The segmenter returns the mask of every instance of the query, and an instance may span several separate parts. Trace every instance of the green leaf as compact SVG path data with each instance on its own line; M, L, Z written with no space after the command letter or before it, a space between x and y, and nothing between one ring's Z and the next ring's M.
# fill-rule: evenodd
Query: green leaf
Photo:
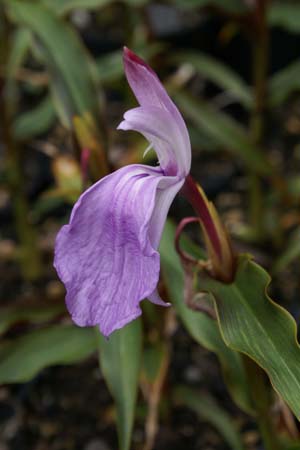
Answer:
M57 195L47 196L47 190L45 194L40 196L31 207L31 213L32 221L36 223L43 220L45 217L55 213L56 209L60 207L64 207L64 202L69 201L70 203L70 194L68 197L62 192L56 191ZM74 202L74 198L73 196L71 205L73 206ZM68 219L66 216L65 223Z
M300 192L300 176L297 174L293 175L292 175L286 180L287 184L287 188L288 192L295 200L299 198Z
M300 90L300 79L299 75L300 71L300 61L296 60L290 64L286 67L275 73L271 78L269 82L269 103L271 107L276 107L283 103L290 95L292 93L297 90Z
M13 324L20 322L29 322L35 324L39 324L52 319L56 317L65 311L65 307L64 304L51 304L43 304L40 306L28 306L22 305L10 306L1 308L0 325L0 334L2 334L8 330Z
M218 430L218 431L225 441L229 446L231 450L243 450L244 448L241 438L230 416L216 401L212 396L206 393L196 391L190 388L181 386L175 389L175 399L196 412L200 419L204 420Z
M277 1L271 3L270 8L268 8L268 21L270 25L274 26L278 26L283 28L292 33L300 33L300 7L299 3L288 1Z
M218 151L220 148L219 144L215 140L211 135L207 134L204 130L197 127L190 123L188 128L192 147L194 151L195 152L199 151L214 152Z
M93 10L95 9L99 9L113 3L113 0L42 0L43 3L48 6L56 12L56 14L63 15L69 13L75 9L89 9ZM123 0L123 2L131 6L141 6L147 3L149 0Z
M90 58L74 29L57 16L51 9L43 5L31 2L14 0L10 0L6 3L11 17L18 23L28 27L35 35L41 48L41 52L50 75L50 86L54 97L58 112L64 124L71 126L72 118L75 114L82 115L88 111L95 117L99 116L99 94L94 83L92 73L92 63Z
M24 27L19 27L15 32L13 36L12 45L9 55L9 57L6 69L6 76L9 78L13 78L24 61L30 48L32 41L32 34L28 29Z
M98 338L99 348L99 358L102 371L107 384L115 401L117 413L117 424L120 450L130 450L131 435L133 426L138 385L139 374L141 361L142 341L142 330L140 318L132 322L125 327L113 333L107 341L96 329Z
M175 226L167 221L160 246L161 262L163 278L166 284L170 299L177 313L190 335L201 345L217 355L221 364L225 381L232 396L235 401L241 408L250 413L252 409L246 374L244 368L242 360L239 354L229 349L223 341L217 323L205 314L200 312L193 311L184 304L183 295L183 272L179 258L175 250L174 246ZM191 246L187 247L188 240L182 240L182 247L187 251L191 251Z
M247 11L247 8L245 2L238 0L174 0L175 4L184 8L197 8L209 6L213 6L218 7L226 11L233 13L242 13Z
M111 83L117 81L122 77L124 73L123 65L122 50L117 50L104 55L98 58L96 62L97 66L97 76L102 83Z
M58 325L33 331L16 339L3 341L0 346L0 383L19 383L28 381L34 377L40 371L46 367L59 364L72 364L78 362L87 357L96 350L96 341L94 331L89 328L81 328L74 326L63 326Z
M42 3L52 9L57 14L61 15L66 14L77 8L88 9L97 9L105 6L113 2L110 0L42 0Z
M52 98L49 96L47 96L34 108L18 116L13 125L14 133L15 137L20 140L24 140L29 139L38 135L46 132L51 126L54 122L56 117L55 110L53 104Z
M249 168L260 174L271 174L271 169L270 165L265 157L262 150L252 143L245 129L227 115L214 109L205 101L196 100L189 95L183 92L179 92L174 95L175 100L182 111L198 126L202 128L217 141L221 145L234 155L241 159Z
M122 0L129 5L129 6L134 7L142 6L150 2L148 1L150 0Z
M203 77L207 79L223 89L233 98L249 109L253 106L253 98L249 87L238 74L231 69L231 68L212 57L200 52L192 52L188 53L180 53L171 58L178 63L186 63L191 64L198 73Z
M159 374L161 368L163 364L164 360L166 356L167 349L163 342L159 342L145 348L144 347L142 358L142 365L143 373L146 379L150 383L154 383Z
M271 280L269 275L259 266L250 260L249 256L240 256L235 281L231 284L226 285L213 280L208 280L205 287L214 295L218 319L224 340L230 348L247 355L251 358L266 371L274 388L283 398L297 417L300 418L300 349L297 339L297 326L291 315L268 297L266 290Z
M6 78L5 93L9 99L8 106L9 107L11 116L14 116L20 96L20 89L19 89L17 76L20 68L24 62L30 49L32 41L32 36L31 32L27 29L23 27L18 27L15 31L12 37L11 47L9 53L6 68L5 74Z
M300 259L300 230L298 227L292 234L287 243L286 248L282 252L273 265L272 272L279 272L288 266L292 262L297 259Z
M285 450L300 450L300 443L297 443L295 444L285 448Z

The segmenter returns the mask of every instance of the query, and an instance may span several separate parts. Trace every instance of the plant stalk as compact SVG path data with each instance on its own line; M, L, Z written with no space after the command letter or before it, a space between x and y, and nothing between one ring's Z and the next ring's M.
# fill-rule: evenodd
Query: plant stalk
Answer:
M278 439L275 427L272 420L271 413L271 392L269 388L267 377L261 368L252 360L248 357L244 355L243 359L251 394L253 405L257 414L256 418L260 431L264 445L264 450L281 450L282 448Z
M5 95L5 79L0 77L0 127L1 137L5 150L5 163L7 172L8 184L11 196L15 227L19 243L19 260L23 277L27 280L34 280L39 277L41 269L41 261L40 256L36 242L36 236L35 231L29 220L29 208L25 192L25 188L26 182L23 171L23 153L14 139L11 129L11 120L8 101ZM9 27L5 15L4 6L0 4L0 66L6 67L8 57L9 45Z
M254 105L250 121L250 132L252 137L252 141L260 147L263 143L265 128L265 116L267 104L267 80L269 61L269 31L266 17L268 0L257 0L254 12L254 24L255 36L253 39L253 54L252 61L253 65ZM264 208L262 182L260 178L254 171L249 174L249 207L250 221L254 231L254 234L258 241L262 239L264 234L264 217L263 210Z
M212 271L211 275L218 280L229 284L234 278L236 266L236 260L231 246L231 242L226 230L222 223L216 210L211 202L209 202L203 190L193 179L190 175L188 175L182 188L181 193L191 205L199 218L200 223L202 228L206 245L207 251L212 267ZM176 249L180 251L178 243L180 234L182 230L180 226L178 227L176 241ZM181 225L185 226L185 220Z

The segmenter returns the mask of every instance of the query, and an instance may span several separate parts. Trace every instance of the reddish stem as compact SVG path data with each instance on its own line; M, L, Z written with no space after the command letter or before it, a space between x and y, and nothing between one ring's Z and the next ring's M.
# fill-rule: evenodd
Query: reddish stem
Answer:
M188 200L193 207L195 211L200 218L204 228L214 249L220 260L222 260L222 252L221 245L217 230L214 223L210 212L207 204L205 200L202 196L198 188L196 183L192 177L188 175L184 184L181 190L182 195Z
M81 172L83 188L84 190L86 187L86 186L88 179L88 169L90 157L90 152L89 148L83 148L81 152L80 164L81 166Z
M181 258L184 262L189 263L197 264L198 260L195 258L191 256L186 252L181 249L180 244L180 238L183 231L186 226L191 223L200 222L201 224L201 219L197 217L186 217L180 222L176 229L175 240L175 248L177 252Z

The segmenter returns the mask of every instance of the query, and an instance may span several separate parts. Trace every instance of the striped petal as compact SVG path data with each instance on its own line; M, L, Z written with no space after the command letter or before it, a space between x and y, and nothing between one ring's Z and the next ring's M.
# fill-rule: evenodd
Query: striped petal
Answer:
M139 302L155 291L159 278L160 260L157 248L170 204L183 183L174 177L164 177L160 169L141 165L132 165L123 168L104 178L95 184L82 195L74 206L69 224L64 226L57 236L55 252L55 267L67 290L66 303L75 323L81 326L99 325L101 332L106 335L123 326L141 314ZM163 303L158 299L152 299L156 303Z

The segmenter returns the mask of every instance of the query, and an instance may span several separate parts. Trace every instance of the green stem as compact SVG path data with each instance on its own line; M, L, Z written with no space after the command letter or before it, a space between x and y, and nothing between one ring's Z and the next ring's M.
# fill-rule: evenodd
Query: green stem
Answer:
M252 360L246 356L244 356L244 364L247 376L253 403L257 415L256 417L264 445L265 450L281 450L280 444L271 416L271 391L269 388L267 377L261 368Z
M2 77L0 80L0 125L1 137L6 153L6 165L8 177L8 183L12 201L15 225L16 231L20 245L20 264L23 277L28 280L33 280L39 278L41 267L40 257L36 243L35 231L29 221L29 209L24 188L26 184L23 171L23 153L14 140L11 130L11 118L9 112L9 106L5 97L5 81ZM0 63L1 67L5 67L7 62L9 46L9 28L5 18L4 6L0 4Z
M269 57L269 32L266 17L267 6L268 0L260 0L256 2L256 8L254 12L255 34L253 49L253 62L254 106L250 122L250 129L253 142L259 146L263 143L265 127L265 117L267 93L267 81ZM261 180L257 174L253 172L249 174L250 187L249 185L250 220L256 237L259 241L263 236L264 232L263 215L263 193Z

